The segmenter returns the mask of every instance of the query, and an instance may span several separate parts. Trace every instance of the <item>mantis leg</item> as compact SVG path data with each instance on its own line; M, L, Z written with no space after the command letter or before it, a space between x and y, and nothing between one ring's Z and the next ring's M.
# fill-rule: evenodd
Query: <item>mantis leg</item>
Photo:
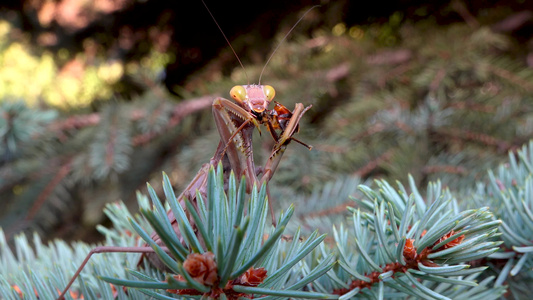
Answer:
M235 173L240 176L244 175L247 183L247 191L250 192L254 185L259 185L264 182L267 183L274 172L268 171L269 177L264 177L260 183L256 174L253 155L252 140L252 136L254 128L259 128L259 123L256 117L231 101L219 98L213 102L213 113L218 130L221 137L221 141L227 142L227 156ZM267 184L267 190L269 207L272 218L272 223L276 224L272 201ZM266 123L267 127L278 145L280 142L279 138L269 122ZM275 167L269 166L269 170L274 169L280 161L275 159ZM286 143L287 137L282 137L282 143ZM291 129L291 136L295 130Z
M91 250L73 276L65 288L62 292L57 299L59 300L64 299L64 297L67 292L81 272L93 254L106 253L114 253L118 252L122 253L126 252L131 253L153 253L156 251L150 247L128 247L106 246L99 246ZM162 247L164 251L167 251L166 247Z
M203 165L189 184L177 199L185 210L184 198L190 199L193 205L197 205L196 191L203 195L206 200L208 174L210 167L216 167L221 162L229 164L228 168L234 171L238 177L245 175L247 183L247 191L250 192L254 184L258 182L253 159L252 138L253 129L259 125L253 115L252 115L237 105L230 101L222 98L218 98L213 101L212 109L215 123L220 135L221 139L214 154L209 163ZM159 269L165 269L165 266L156 255L149 253L142 256L141 260L145 257L150 261L152 265ZM178 225L172 212L169 212L168 216L175 231L181 239ZM159 236L154 232L151 237L157 244L162 245ZM191 224L194 224L194 220L190 219Z
M296 132L300 121L304 113L312 107L311 105L304 108L303 104L297 103L293 112L293 114L288 124L285 129L279 137L265 166L263 175L261 179L261 183L269 181L272 177L278 166L280 162L284 152L287 146L291 140L296 140L292 137ZM311 149L312 147L302 143L302 144Z
M253 155L252 140L252 136L254 128L259 128L259 123L256 117L231 101L221 98L216 98L213 103L213 114L216 126L219 132L221 139L221 143L225 144L227 156L231 167L238 177L245 176L247 185L247 192L250 192L253 186L258 183Z
M297 103L292 116L288 124L279 138L273 129L269 127L269 131L271 131L276 142L269 158L265 165L263 174L261 178L261 183L267 183L267 194L268 196L273 225L277 224L276 223L275 217L271 203L272 199L269 192L268 183L272 177L278 166L285 150L291 140L295 140L307 147L311 150L312 147L305 144L297 140L292 137L295 133L297 131L298 125L304 113L311 108L311 105L304 108L303 104Z

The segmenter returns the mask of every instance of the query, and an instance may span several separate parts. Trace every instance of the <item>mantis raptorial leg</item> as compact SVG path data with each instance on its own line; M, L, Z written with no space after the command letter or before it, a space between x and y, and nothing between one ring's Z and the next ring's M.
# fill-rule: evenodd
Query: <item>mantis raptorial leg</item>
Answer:
M233 170L238 175L244 175L247 181L247 189L251 188L255 184L260 185L264 183L268 184L281 160L284 151L298 129L300 120L303 115L311 106L304 108L303 104L297 103L294 111L290 115L288 122L280 123L274 110L266 109L274 94L274 89L269 86L252 85L254 86L236 86L245 88L245 94L241 93L239 97L245 100L239 102L238 96L230 92L241 106L222 98L216 99L213 105L213 113L222 141L226 141L227 156L232 167L236 167L243 173ZM255 169L251 136L255 127L259 128L259 122L265 125L276 142L263 169L263 175L259 181L255 173ZM269 194L269 205L273 224L275 224L275 216L272 205L272 200ZM251 90L256 98L251 98L247 93ZM281 136L276 133L275 128L280 128ZM298 141L310 149L313 147ZM264 90L263 94L257 91ZM266 96L269 91L271 96ZM249 103L255 101L254 105Z

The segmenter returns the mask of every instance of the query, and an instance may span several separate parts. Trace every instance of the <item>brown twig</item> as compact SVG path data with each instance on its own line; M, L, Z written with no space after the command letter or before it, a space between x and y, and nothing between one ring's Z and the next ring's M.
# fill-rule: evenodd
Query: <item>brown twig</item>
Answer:
M115 151L115 146L117 138L117 134L118 130L116 123L117 119L115 114L112 118L112 123L110 127L109 128L109 132L108 136L109 138L106 145L105 154L105 161L106 165L110 168L113 166L113 162L115 157L114 153Z
M394 152L394 149L390 149L378 157L369 162L363 167L354 173L354 175L361 177L365 177L374 170L382 163L387 161L390 160Z
M46 186L42 192L41 192L36 200L33 204L25 218L25 220L29 220L33 219L44 203L56 187L69 173L71 169L72 165L72 158L69 158L66 163L62 165L58 171L52 179Z
M175 105L171 118L166 127L167 130L179 124L185 116L210 107L212 102L215 97L214 95L207 96L185 100ZM83 128L97 125L102 121L100 113L92 113L87 115L70 117L64 120L55 122L49 125L49 130L55 132L62 139L67 139L63 134L64 131L84 129ZM156 137L162 134L162 132L151 132L139 135L133 138L133 146L142 145L147 143ZM146 117L146 111L138 109L132 111L129 117L132 122Z
M101 122L101 116L98 112L85 115L73 116L66 119L54 122L48 126L49 130L57 132L84 128L90 126L95 126ZM209 98L211 103L216 96L215 94L206 96L184 100L177 104L173 110L176 113L183 109L193 112L200 109L206 108L205 101ZM146 112L142 109L134 109L130 115L130 120L135 121L146 117ZM165 99L164 95L159 98Z
M91 114L79 116L73 116L68 118L64 120L54 122L49 125L49 130L58 132L68 130L84 128L85 127L97 125L101 120L101 116L97 113L91 113Z
M510 81L520 86L525 89L529 92L533 92L533 85L531 82L524 79L507 70L498 67L490 64L487 64L487 69L495 75Z
M453 103L451 103L448 107L450 108L463 110L474 111L485 113L493 113L496 111L496 107L492 105L489 105L477 103L457 102Z
M405 273L409 270L419 270L419 264L426 266L435 267L440 266L428 258L429 254L438 252L461 244L465 237L466 236L462 235L435 250L431 249L436 245L442 242L456 233L453 230L445 234L431 246L425 248L418 252L414 244L415 239L407 239L403 251L403 257L405 261L405 265L398 262L391 262L382 267L382 271L378 272L376 271L369 274L364 274L364 276L370 280L365 281L361 280L356 280L352 281L349 288L341 288L336 290L332 293L339 295L343 295L356 288L362 289L366 288L370 288L375 284L383 280L379 276L386 272L400 273Z
M401 130L410 135L414 135L415 133L415 132L409 125L405 123L400 121L397 121L393 123Z
M342 214L342 213L346 212L346 208L351 205L353 205L353 201L349 201L336 206L321 210L312 212L306 214L301 216L302 220L303 219L318 217L322 217L326 216Z
M476 19L469 11L464 2L460 0L453 0L451 4L452 8L460 15L471 28L479 28L480 24L479 23Z
M528 10L524 10L513 14L498 22L491 26L491 29L496 32L511 32L517 30L521 28L533 19L533 12Z
M348 147L332 145L328 144L314 144L313 146L313 150L315 150L328 153L344 153L348 152L349 148Z
M498 150L506 152L513 149L517 147L511 144L506 141L499 139L483 133L479 133L466 130L458 129L444 129L436 129L437 133L454 138L461 139L461 140L478 142L484 145L498 148Z
M412 51L408 49L397 49L393 50L385 50L370 56L366 59L367 64L380 66L381 65L392 65L401 64L406 62L410 60L413 56Z
M431 166L425 166L422 171L426 174L442 173L455 174L464 175L468 174L468 170L467 169L461 166L447 165L435 165Z
M437 73L434 78L430 84L429 88L431 92L435 92L438 88L445 77L446 75L446 69L442 68L438 70Z
M396 79L401 75L413 69L414 65L413 63L407 62L402 64L398 66L389 70L378 79L378 86L381 87L385 87L385 85L388 81L392 79Z
M133 138L132 143L135 146L137 146L145 144L162 134L162 132L178 125L183 119L185 117L200 110L210 107L213 101L214 97L212 96L206 96L198 98L190 99L182 102L175 106L171 117L164 130L156 132L150 132L139 135Z
M386 128L386 127L383 123L379 122L380 123L376 123L371 126L367 127L365 131L363 131L358 134L354 136L349 140L353 141L358 141L365 137L370 136L377 133L384 131Z

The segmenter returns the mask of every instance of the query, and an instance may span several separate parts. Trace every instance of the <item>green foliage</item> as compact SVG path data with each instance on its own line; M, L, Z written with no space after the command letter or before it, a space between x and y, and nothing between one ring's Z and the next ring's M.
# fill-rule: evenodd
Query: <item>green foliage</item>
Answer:
M419 186L425 186L427 182L440 180L444 185L459 188L470 187L483 176L485 170L504 160L507 152L527 142L533 131L531 97L533 74L530 68L513 54L517 46L508 36L493 32L487 27L472 28L464 24L439 26L428 19L417 23L406 21L399 25L394 21L396 39L392 46L384 46L381 25L358 26L331 33L327 29L317 30L311 39L296 37L282 45L271 60L261 82L277 88L276 99L289 108L296 102L314 105L302 121L298 138L314 146L313 151L306 151L297 145L289 147L283 162L273 179L276 183L272 193L276 198L285 199L291 194L283 189L309 194L315 189L342 176L359 175L364 179L378 177L397 181L407 173L412 173ZM178 167L180 174L192 174L204 161L191 157L210 157L206 145L216 143L219 137L215 133L197 137L186 152L180 153ZM232 75L232 82L203 82L199 89L225 91L233 85L247 81L241 68L236 68ZM267 136L257 141L256 154L260 159L268 154L259 151L272 140ZM261 73L262 65L247 66L248 77L253 81Z
M165 283L138 273L132 272L140 281L123 280L106 277L101 278L111 283L140 289L145 293L156 298L161 295L145 290L151 287L170 290L183 290L180 295L209 295L216 298L242 296L256 294L302 298L320 297L327 299L327 295L312 295L302 292L295 292L318 276L328 271L332 266L331 258L303 278L289 270L324 239L315 232L303 243L299 242L299 232L291 243L280 250L281 236L294 211L292 206L281 216L277 228L266 229L267 219L266 185L252 193L250 201L245 205L245 195L246 185L243 177L238 189L234 176L230 175L228 191L227 195L223 192L224 182L222 169L220 165L215 179L214 169L210 171L207 189L210 191L206 203L198 193L198 212L191 203L185 200L192 217L190 221L185 210L177 201L168 177L164 176L164 189L167 200L179 226L179 233L177 237L169 218L153 189L149 188L154 208L142 208L141 212L155 230L171 254L167 254L136 221L131 221L134 229L156 252L159 258L175 275L169 274ZM203 278L216 275L217 280L213 279L202 282L197 278L193 279L185 266L185 262L195 259L210 261L210 254L214 257L213 270L203 271L209 275L202 274ZM250 285L243 277L246 271L252 272L263 267L269 274L266 281ZM268 239L263 240L263 232L268 232ZM243 211L248 211L247 215L243 215ZM203 254L195 256L191 254Z
M489 171L489 183L486 187L480 183L471 194L472 201L458 202L453 192L438 183L429 183L424 198L410 176L408 189L399 183L396 190L385 180L376 181L376 187L359 185L363 198L353 198L355 206L349 209L351 217L333 229L334 246L323 243L324 237L315 232L304 238L298 228L289 242L281 235L294 211L292 206L281 215L277 228L267 226L266 187L254 191L246 202L244 179L238 184L232 174L225 193L222 169L210 170L207 199L198 194L197 209L187 200L181 204L177 203L169 178L164 175L163 190L168 203L164 207L153 188L148 188L152 204L148 205L148 197L138 194L142 216L132 217L123 205L109 205L106 212L115 225L114 229L98 228L106 235L108 244L120 246L149 244L172 272L165 275L146 264L143 272L134 270L140 255L112 253L93 258L73 289L82 292L86 299L97 299L111 294L110 285L103 285L95 276L113 284L131 287L126 291L119 289L121 295L135 300L145 294L158 299L171 299L173 293L195 296L207 293L214 297L259 294L275 297L357 299L361 298L402 299L410 297L429 299L499 299L508 287L517 299L521 297L531 281L530 265L531 209L532 143L518 152L519 162L511 154L509 164L501 165L496 172ZM30 298L34 287L39 295L52 295L56 289L61 289L90 247L82 243L74 244L72 249L59 240L45 247L36 234L33 241L35 253L24 235L16 239L16 256L9 248L3 237L0 244L2 273L0 291L11 299L20 299L13 286L17 286ZM183 266L193 253L200 254L213 253L218 281L210 282L191 277L191 271ZM242 284L243 272L260 268L267 269L267 277L257 286ZM166 210L177 216L179 231L175 231ZM158 244L148 233L153 227L163 243ZM489 203L494 214L482 205ZM305 287L307 292L296 291ZM168 255L161 247L169 249Z
M2 118L0 118L0 152L5 156L0 158L0 162L14 159L17 152L22 151L26 147L31 147L32 136L41 134L45 131L44 127L57 118L57 112L53 110L38 110L29 108L19 101L6 101L0 103L0 111L2 114Z
M30 233L35 230L48 232L83 207L84 215L73 216L92 228L102 221L102 207L112 199L127 199L131 197L131 190L137 189L143 176L148 176L158 164L157 158L171 147L178 152L180 148L174 148L174 139L188 137L193 134L186 120L180 127L175 127L187 114L211 106L211 97L177 103L168 100L168 95L155 88L152 92L127 103L113 102L103 106L99 113L75 115L66 118L59 115L57 111L31 108L21 102L1 102L0 115L7 117L0 120L0 188L3 192L3 203L6 209L0 212L0 224L8 234L22 230Z
M224 192L223 172L220 167L217 174L211 169L208 184L209 193L207 199L198 201L198 211L187 202L188 212L194 212L190 218L177 201L168 177L164 176L164 192L167 199L167 205L177 217L180 231L175 232L167 215L166 210L153 189L149 187L152 209L146 197L139 194L139 203L144 218L131 216L123 205L111 204L105 212L115 224L115 228L111 230L103 228L98 229L107 236L107 243L119 246L140 246L139 236L154 249L159 257L174 274L163 275L146 264L144 273L134 271L139 254L122 254L114 253L92 259L90 265L80 277L78 290L87 299L108 299L112 293L111 288L85 272L98 275L102 279L113 284L136 288L142 293L160 299L173 294L163 291L155 292L150 289L174 290L181 289L193 295L216 293L222 298L221 289L226 293L244 295L258 294L296 298L312 298L329 299L331 295L298 291L329 270L334 262L331 255L306 274L301 274L297 267L303 258L322 242L325 236L315 232L301 241L299 230L290 243L281 236L294 211L292 206L281 216L277 228L267 226L267 213L266 186L252 193L250 200L246 201L244 178L238 186L234 176L230 175L228 193ZM0 293L11 299L34 298L33 287L37 287L38 296L49 298L68 283L68 276L90 250L90 246L82 243L74 244L72 250L63 242L57 241L48 246L43 245L38 236L34 235L35 254L24 235L16 239L17 256L13 254L7 244L2 231L0 243L2 273L0 279ZM191 259L191 253L204 254L213 252L216 263L216 283L199 282L191 277L184 267L184 261ZM252 285L242 279L245 272L265 268L269 277L264 281ZM153 227L171 254L166 253L147 233ZM128 299L137 299L140 294L128 288ZM19 287L24 296L20 297L13 289L13 285ZM117 289L121 297L126 296L121 289ZM139 235L125 234L133 231ZM269 237L264 240L264 233Z
M493 215L485 208L460 211L456 200L448 190L442 190L440 183L428 185L427 197L422 198L415 186L411 185L412 192L409 196L401 183L397 192L386 181L378 181L376 191L365 186L361 187L367 199L355 199L358 209L352 209L353 230L350 235L344 226L334 232L339 255L339 267L336 273L329 274L330 281L326 284L342 295L344 300L353 297L360 293L365 297L390 299L409 295L414 297L428 299L485 299L489 293L494 300L503 293L504 289L491 289L493 277L478 285L475 280L487 267L471 267L470 262L487 256L496 251L501 242L495 240L500 221L492 221ZM469 293L463 294L469 288Z
M18 235L15 240L15 252L13 253L6 241L4 232L0 230L0 255L2 270L0 274L0 294L3 299L54 299L58 296L57 291L65 285L86 256L95 245L91 245L81 242L73 243L69 245L64 241L56 240L47 244L43 243L38 234L34 234L30 241L25 235ZM112 298L113 291L108 284L104 284L95 276L88 274L108 274L112 276L128 277L124 267L134 268L139 260L139 254L114 253L105 255L94 256L80 278L82 292L89 299L97 299L96 295L101 295L106 299ZM106 214L115 221L115 228L111 230L100 227L101 232L105 234L107 244L118 246L140 246L138 237L126 234L133 229L127 224L126 218L131 217L125 205L116 203L109 205L106 209ZM129 299L145 299L143 294L132 290L128 295ZM122 298L126 297L124 291L117 289L118 295ZM143 219L137 219L144 227L148 225ZM18 287L22 293L22 297L13 287ZM74 293L66 299L78 298ZM163 276L160 272L155 271L154 276Z
M270 66L278 77L296 79L296 83L279 93L286 101L301 101L313 103L316 116L308 118L312 123L302 125L302 138L320 150L314 154L303 153L313 164L299 175L317 174L312 183L318 183L322 175L353 172L357 169L362 176L374 175L394 179L400 178L407 172L411 172L419 183L440 179L448 186L472 185L487 167L502 158L501 153L528 141L532 128L528 125L531 117L531 82L533 74L527 66L511 59L506 52L513 48L512 42L504 36L491 32L488 28L470 29L464 25L454 25L437 29L430 21L417 24L405 24L400 31L402 41L391 48L378 47L372 30L357 28L367 34L354 40L348 33L337 37L321 36L321 45L310 49L297 43L282 48ZM296 164L302 157L295 155L288 158ZM295 58L305 54L313 59L300 60ZM283 86L283 82L273 81L272 86ZM296 181L297 186L306 187ZM285 67L290 60L290 67Z
M533 278L533 259L532 255L533 249L533 202L532 193L533 183L532 179L533 169L533 141L516 153L509 153L509 163L500 165L495 171L489 171L488 182L480 182L472 194L472 205L483 203L493 208L495 214L494 218L502 221L501 231L503 244L499 251L489 256L487 263L491 268L492 272L498 276L496 283L500 285L507 284L514 295L526 295L533 287L531 278Z

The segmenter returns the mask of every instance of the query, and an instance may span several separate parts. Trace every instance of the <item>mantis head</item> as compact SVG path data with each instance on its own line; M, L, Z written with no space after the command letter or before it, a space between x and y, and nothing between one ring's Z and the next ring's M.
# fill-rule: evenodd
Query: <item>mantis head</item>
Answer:
M257 85L238 85L233 87L230 91L230 96L234 99L243 107L250 110L252 113L259 114L263 113L267 108L269 104L275 96L275 91L273 87L269 85Z

